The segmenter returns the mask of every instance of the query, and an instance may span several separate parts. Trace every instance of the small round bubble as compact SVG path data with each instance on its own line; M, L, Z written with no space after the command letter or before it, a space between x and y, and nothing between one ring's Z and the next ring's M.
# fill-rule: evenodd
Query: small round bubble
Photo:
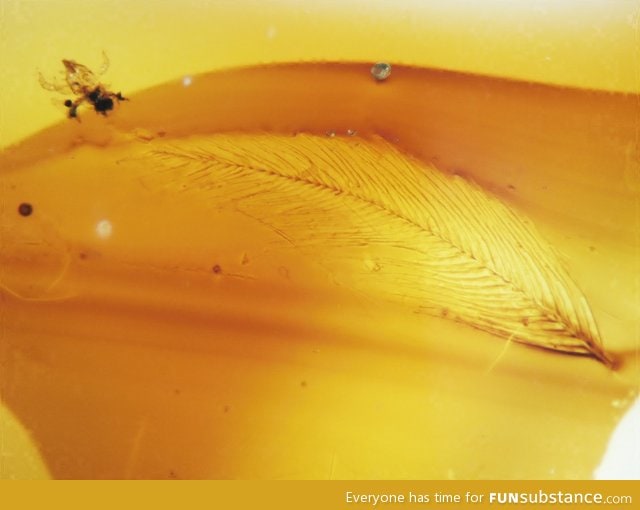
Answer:
M98 222L95 227L96 233L100 238L105 239L109 238L112 234L113 227L110 221L105 219Z
M381 62L377 62L379 63L374 64L371 69L371 73L373 77L376 81L384 81L390 76L391 72L391 65L387 63Z

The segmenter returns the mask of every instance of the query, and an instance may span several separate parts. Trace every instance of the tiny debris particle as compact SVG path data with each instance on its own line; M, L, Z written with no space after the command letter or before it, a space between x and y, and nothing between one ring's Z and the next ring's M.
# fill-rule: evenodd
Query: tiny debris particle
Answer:
M367 258L369 259L365 259L364 264L365 269L372 272L379 272L381 269L381 267L375 260Z
M230 410L230 406L228 405L224 405L223 410L224 413L228 413Z
M222 272L222 269L220 265L217 264L212 267L212 269L213 273L218 274Z
M372 66L371 70L371 74L375 80L380 82L386 80L390 76L391 72L391 65L387 63L382 62L378 62Z
M336 136L336 132L332 130L326 132L326 136L332 138Z
M278 274L282 277L288 279L290 278L289 270L285 267L283 266L279 266L278 269Z
M154 133L148 130L142 129L143 128L138 128L133 131L133 135L138 139L145 142L150 141L152 141L155 137Z
M347 135L350 136L355 136L357 135L357 131L352 129L348 129L347 131Z
M26 217L31 215L33 211L33 207L31 204L27 203L21 203L18 208L18 210L19 214Z
M307 383L304 379L303 381L301 381L300 385L302 388L306 388L307 387Z

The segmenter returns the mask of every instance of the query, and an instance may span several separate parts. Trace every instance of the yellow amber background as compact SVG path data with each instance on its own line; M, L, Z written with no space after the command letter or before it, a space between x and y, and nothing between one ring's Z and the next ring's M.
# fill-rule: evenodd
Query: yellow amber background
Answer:
M102 11L77 2L7 3L3 5L3 44L14 63L3 68L2 145L6 145L64 116L37 83L35 69L54 75L63 56L97 67L104 48L113 64L105 80L132 99L105 121L83 109L81 124L65 120L2 155L2 326L0 390L3 403L1 476L195 478L583 478L591 476L610 434L638 386L638 231L637 96L618 93L638 90L636 70L627 63L636 53L636 11L623 2L611 9L516 5L493 1L491 12L461 1L426 7L409 2L365 9L364 5L284 3L269 11L256 4L224 3L104 3ZM146 155L155 143L222 130L326 133L356 129L360 136L381 133L415 156L472 179L530 217L555 246L593 308L607 346L627 360L617 374L593 361L511 345L502 356L505 341L449 321L420 315L340 286L316 261L323 253L301 257L268 228L235 212L192 201L186 195L157 192L145 186L155 165ZM462 71L458 74L398 67L382 88L371 82L367 65L267 67L200 76L199 72L280 61L383 60ZM107 240L96 237L95 225L108 217L114 234ZM34 204L34 216L21 218L15 209L24 199ZM192 87L182 86L183 75L194 76ZM513 77L520 82L499 81L489 76Z

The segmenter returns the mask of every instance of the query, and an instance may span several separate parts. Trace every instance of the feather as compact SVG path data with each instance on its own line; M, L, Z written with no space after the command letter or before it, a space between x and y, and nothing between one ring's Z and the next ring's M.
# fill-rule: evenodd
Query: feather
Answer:
M337 274L337 282L366 293L398 301L417 310L452 319L514 341L563 352L592 356L612 367L613 361L603 348L598 329L586 299L531 222L471 182L457 176L451 176L404 153L380 138L262 135L216 134L197 141L179 141L159 147L152 154L163 165L153 178L172 190L197 194L210 203L226 203L275 230L298 250L306 250Z

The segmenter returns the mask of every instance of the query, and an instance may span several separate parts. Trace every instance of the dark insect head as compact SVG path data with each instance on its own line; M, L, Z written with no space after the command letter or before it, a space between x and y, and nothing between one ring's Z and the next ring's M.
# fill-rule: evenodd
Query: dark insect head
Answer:
M73 103L70 99L68 99L64 101L64 106L68 108L72 108L71 107Z

